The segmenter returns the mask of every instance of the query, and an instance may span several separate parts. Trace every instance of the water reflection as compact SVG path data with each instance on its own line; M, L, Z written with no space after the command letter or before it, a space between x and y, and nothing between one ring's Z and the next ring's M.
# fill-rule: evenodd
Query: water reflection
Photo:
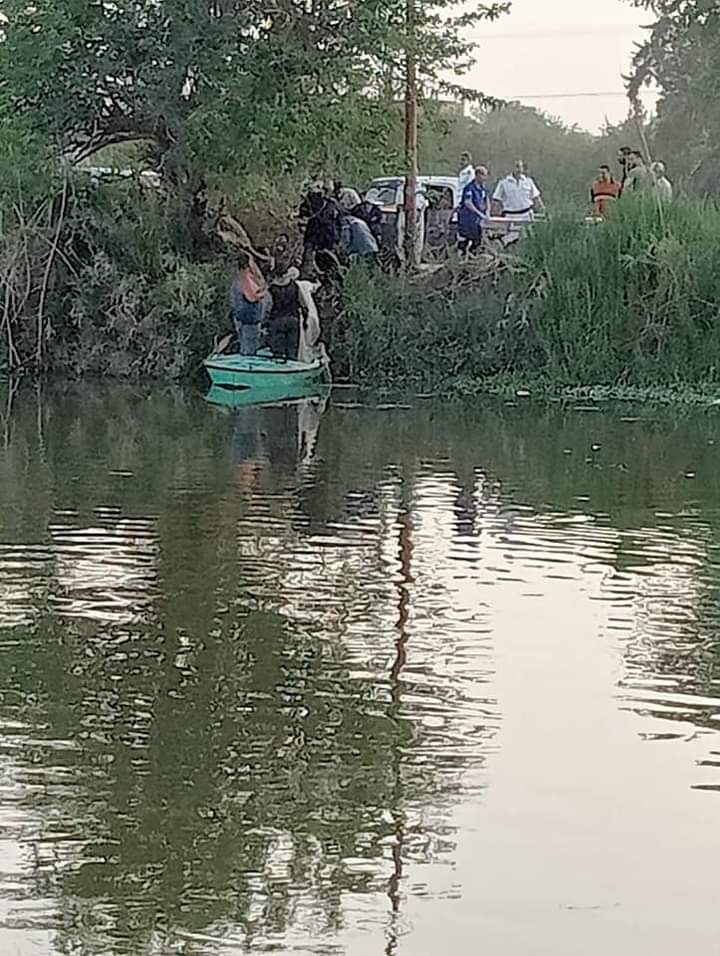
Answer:
M527 409L374 408L356 400L337 407L320 398L277 406L215 409L191 395L85 391L26 396L7 413L0 474L0 951L129 955L158 952L435 953L481 939L491 953L681 952L690 941L713 952L717 794L720 787L720 673L718 669L718 511L714 441L708 419L629 421L637 416Z
M53 605L60 614L108 623L128 624L147 612L152 600L155 582L158 547L154 520L126 519L109 509L104 513L98 512L98 518L104 522L94 527L75 527L69 524L50 524L48 530L54 566L53 573L59 592Z

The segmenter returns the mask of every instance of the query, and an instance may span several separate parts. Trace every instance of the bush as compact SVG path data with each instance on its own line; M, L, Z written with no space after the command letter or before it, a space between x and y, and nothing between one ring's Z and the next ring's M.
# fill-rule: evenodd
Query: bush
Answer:
M714 204L677 201L665 207L650 199L639 202L622 201L606 222L592 228L568 221L553 222L539 230L522 252L529 268L543 276L544 299L533 310L532 333L544 357L542 367L547 374L574 383L701 381L716 380L720 338L716 321L720 304L720 212Z
M445 387L464 377L478 377L493 373L508 363L502 353L508 341L505 301L514 284L524 280L520 265L481 262L468 264L453 260L440 272L419 280L400 275L385 275L359 264L349 271L340 296L340 315L325 329L337 374L365 384L394 388L410 386L416 388Z
M57 200L40 204L42 227L15 220L1 239L6 262L12 251L17 307L5 315L5 358L7 364L63 373L178 378L192 371L209 349L215 335L228 330L227 283L231 262L211 246L210 239L193 234L191 218L179 200L162 192L146 191L132 183L94 186L75 182L61 209ZM21 266L25 260L33 264L27 275Z

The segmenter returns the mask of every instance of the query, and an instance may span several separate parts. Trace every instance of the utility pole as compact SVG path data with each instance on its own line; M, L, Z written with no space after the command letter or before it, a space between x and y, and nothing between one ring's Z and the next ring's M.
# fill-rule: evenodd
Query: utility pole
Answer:
M405 183L404 210L405 224L404 247L406 268L413 269L417 267L418 261L416 238L417 230L417 179L418 175L417 154L417 61L416 38L416 0L406 0L405 99Z

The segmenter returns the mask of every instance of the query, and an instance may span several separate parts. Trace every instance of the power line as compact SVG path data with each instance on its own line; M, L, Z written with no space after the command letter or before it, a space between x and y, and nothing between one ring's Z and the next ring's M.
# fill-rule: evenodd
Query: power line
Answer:
M560 93L535 94L527 95L512 95L498 94L502 99L509 100L533 100L562 99L612 97L627 97L627 92L623 91L590 91L586 92ZM657 96L661 95L659 91L643 90L641 95L650 95Z
M468 35L470 39L484 42L529 39L537 40L562 39L608 36L637 36L642 27L618 27L593 30L588 29L549 32L545 31L533 31L495 34L480 32L474 32Z

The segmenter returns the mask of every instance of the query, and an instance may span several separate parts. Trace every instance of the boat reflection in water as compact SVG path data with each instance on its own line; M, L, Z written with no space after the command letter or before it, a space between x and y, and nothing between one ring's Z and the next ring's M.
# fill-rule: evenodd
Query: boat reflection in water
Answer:
M330 391L329 385L312 389L298 390L298 394L290 396L285 392L280 400L268 390L231 390L213 386L205 397L207 402L233 413L232 463L246 472L249 481L258 469L270 464L282 471L293 472L298 466L309 466L314 460L321 420L328 406Z
M208 403L230 409L252 406L275 406L282 404L329 397L331 386L325 383L315 383L309 384L300 382L293 384L284 384L278 388L273 386L261 387L249 387L237 388L214 384L210 388L205 397Z

